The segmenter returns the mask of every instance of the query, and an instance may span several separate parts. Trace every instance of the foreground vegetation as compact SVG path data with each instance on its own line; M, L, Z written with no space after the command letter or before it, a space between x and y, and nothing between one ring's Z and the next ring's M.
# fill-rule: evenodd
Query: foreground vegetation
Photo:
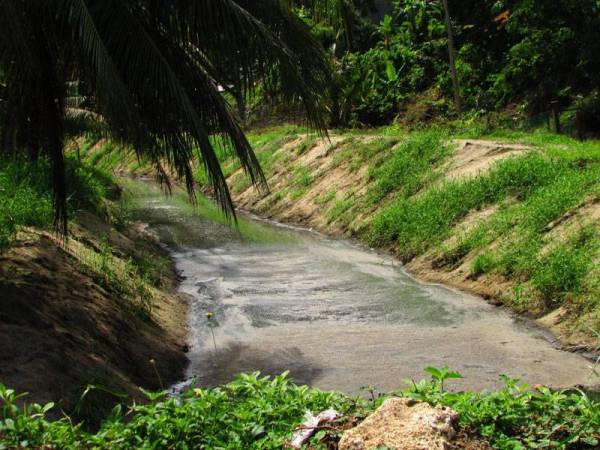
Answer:
M47 447L55 448L172 449L206 448L211 449L280 449L291 437L294 429L301 424L305 411L316 413L333 407L344 415L331 429L319 430L311 440L311 448L334 448L346 426L360 420L382 403L388 396L381 396L370 401L296 385L285 375L269 378L254 374L241 374L232 383L213 389L194 389L170 398L166 393L146 393L148 400L145 404L115 407L97 432L86 432L81 425L74 425L68 417L55 421L46 420L45 415L53 404L17 406L18 395L0 385L0 449ZM488 439L494 448L511 450L530 448L580 449L597 448L600 440L600 404L594 402L583 392L554 392L542 386L532 390L514 380L505 378L506 388L496 392L450 392L444 389L444 382L460 375L445 369L428 368L432 381L410 382L407 390L390 394L453 407L460 415L460 427L468 433Z

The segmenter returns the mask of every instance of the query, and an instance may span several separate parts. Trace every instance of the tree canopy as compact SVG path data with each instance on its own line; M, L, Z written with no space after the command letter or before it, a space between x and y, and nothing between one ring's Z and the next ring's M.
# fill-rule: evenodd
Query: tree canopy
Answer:
M262 181L262 173L252 149L218 87L235 82L243 93L255 90L257 80L277 84L279 94L302 103L312 127L325 128L325 108L323 96L329 79L329 67L321 46L311 35L306 25L296 17L285 3L278 0L219 0L197 1L175 0L167 2L156 0L48 0L41 2L22 0L0 0L0 122L2 153L25 153L30 158L49 157L53 175L56 221L65 232L67 216L63 150L70 118L84 107L98 116L112 138L132 145L138 155L152 161L160 179L168 185L170 171L185 180L188 191L193 194L192 161L198 157L206 168L217 199L228 213L234 212L215 149L219 146L234 151L254 183Z

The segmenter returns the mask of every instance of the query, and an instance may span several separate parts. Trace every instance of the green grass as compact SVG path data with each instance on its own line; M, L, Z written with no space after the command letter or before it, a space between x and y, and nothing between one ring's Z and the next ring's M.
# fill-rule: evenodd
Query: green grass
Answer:
M532 153L522 157L507 159L494 166L489 172L473 179L450 181L437 186L431 186L419 196L403 196L377 213L373 222L371 242L378 245L397 244L403 259L407 260L440 243L448 237L457 223L471 211L506 200L510 196L517 197L521 202L514 208L506 210L505 215L513 215L514 220L521 222L526 226L539 229L580 201L592 185L600 179L600 167L596 161L588 168L583 168L569 160L539 153Z
M280 449L291 439L294 429L302 422L305 411L316 413L332 407L343 414L340 423L360 421L390 395L380 396L372 400L353 398L334 392L326 392L292 383L285 375L269 378L254 374L240 374L232 383L212 389L192 389L177 397L169 397L164 393L147 393L148 403L130 406L117 406L96 432L90 432L80 425L74 425L68 417L53 421L46 418L47 413L54 408L54 404L17 406L19 396L0 384L0 449L16 448L123 449L182 449L199 448L222 449ZM448 392L443 385L461 375L446 369L426 368L432 376L432 381L409 382L409 388L394 394L420 401L452 407L459 413L460 426L471 433L486 437L495 449L510 450L531 448L596 449L600 438L600 405L581 392L552 391L542 387L533 390L515 380L504 377L506 388L493 392ZM340 438L340 433L334 428L319 430L310 440L310 448L323 449Z
M309 187L312 183L313 179L310 171L308 167L303 166L299 166L294 169L293 176L294 174L294 183L302 187Z
M129 301L120 303L133 313L144 319L150 319L154 301L151 286L157 287L158 281L162 271L167 269L167 262L158 255L152 255L151 262L144 258L135 261L130 257L118 257L113 254L113 249L106 239L102 239L98 249L84 245L76 253L78 260L96 279L103 286L109 290L116 291L122 299Z
M497 263L496 259L491 252L484 252L476 257L472 265L472 273L476 276L491 272L496 267Z
M291 189L290 194L292 200L297 200L303 196L306 193L313 182L313 178L311 173L308 167L302 166L298 166L292 171L293 184Z
M349 191L344 198L338 199L334 202L332 206L326 213L328 223L338 222L342 221L342 222L347 225L351 222L351 217L347 217L351 212L356 203L353 193Z
M51 228L53 221L53 209L51 171L48 162L43 159L35 163L18 159L14 160L0 159L0 250L7 247L13 239L16 232L24 226L32 226L44 228ZM104 199L107 194L107 188L114 183L111 176L105 172L88 164L82 163L73 157L66 157L66 169L68 196L68 207L70 212L80 209L84 209L101 214L105 214Z
M374 160L380 162L385 158L388 153L400 140L395 137L391 138L387 137L375 138L367 142L362 141L355 138L351 137L342 140L340 143L334 144L328 149L328 153L335 151L332 163L333 166L339 166L343 164L347 164L351 172L355 172L365 165L370 163Z
M375 162L370 163L369 172L369 179L373 181L369 189L368 198L369 204L375 204L394 191L405 197L412 195L422 189L435 175L434 170L438 164L446 159L451 152L446 142L446 137L442 132L436 131L414 133L409 136L389 154L384 154L375 146L374 150L379 150L368 156L375 157Z
M315 200L316 204L324 205L328 204L336 198L336 190L332 189L331 190L321 193Z

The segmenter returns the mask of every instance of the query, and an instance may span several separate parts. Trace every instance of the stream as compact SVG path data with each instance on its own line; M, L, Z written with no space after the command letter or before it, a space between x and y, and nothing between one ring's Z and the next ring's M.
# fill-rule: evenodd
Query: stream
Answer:
M277 375L287 370L295 381L324 389L356 394L369 385L382 392L406 387L404 380L429 377L422 370L429 366L448 367L463 374L464 378L450 382L451 389L493 389L501 386L500 374L504 374L534 384L564 387L591 382L590 362L578 355L558 350L551 343L552 336L528 321L516 318L503 309L492 306L479 298L441 286L422 283L410 276L396 260L341 240L330 239L312 232L246 217L241 220L241 233L224 224L198 215L182 199L165 197L153 190L143 198L135 214L170 248L183 279L180 290L190 296L188 378L203 387L227 383L238 373L258 370L266 375Z

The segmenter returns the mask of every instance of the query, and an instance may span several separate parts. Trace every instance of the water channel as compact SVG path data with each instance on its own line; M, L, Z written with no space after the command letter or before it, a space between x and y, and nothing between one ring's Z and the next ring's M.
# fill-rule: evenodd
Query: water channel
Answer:
M238 231L218 221L197 215L179 198L168 199L157 193L147 194L136 213L171 250L183 279L180 290L190 296L190 344L188 376L202 386L212 386L229 381L238 373L258 370L271 376L287 370L295 381L328 390L333 389L355 394L368 385L383 392L405 387L403 379L424 379L426 366L447 367L462 373L464 378L450 384L455 389L491 389L501 386L500 373L529 382L564 387L588 383L590 379L589 361L578 355L557 350L545 331L473 296L436 285L422 283L414 279L392 258L341 240L331 239L312 232L245 217Z

